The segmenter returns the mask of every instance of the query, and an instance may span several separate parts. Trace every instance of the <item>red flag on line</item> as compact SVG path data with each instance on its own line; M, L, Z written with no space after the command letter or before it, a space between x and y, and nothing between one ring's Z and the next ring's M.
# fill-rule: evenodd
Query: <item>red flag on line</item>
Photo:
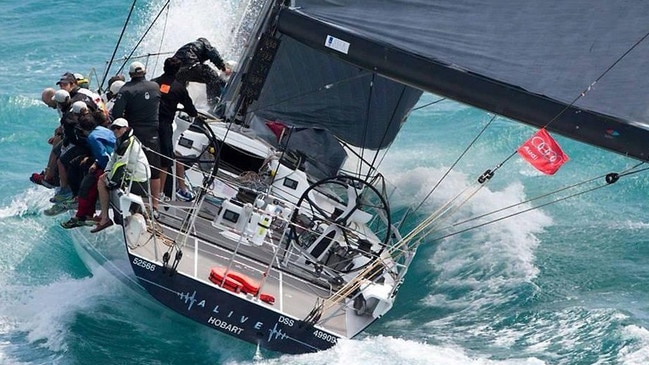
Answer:
M557 143L549 134L545 129L541 129L516 150L520 155L533 166L544 174L553 175L569 158L561 149Z

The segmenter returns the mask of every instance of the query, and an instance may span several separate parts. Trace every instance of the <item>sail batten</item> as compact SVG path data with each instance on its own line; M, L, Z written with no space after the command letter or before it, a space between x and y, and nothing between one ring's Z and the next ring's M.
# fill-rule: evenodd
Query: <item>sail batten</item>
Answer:
M610 3L605 1L553 1L540 3L528 1L513 4L509 1L476 2L472 1L442 1L428 2L412 0L391 1L387 0L347 1L295 0L295 7L282 9L278 19L278 29L283 33L319 50L402 83L456 100L533 126L542 127L570 138L642 160L648 159L645 144L649 139L649 78L642 77L649 68L649 44L642 42L616 64L617 60L648 33L649 3L639 2ZM325 39L331 36L349 44L348 50L344 52L325 46ZM605 75L582 97L578 96L603 74Z

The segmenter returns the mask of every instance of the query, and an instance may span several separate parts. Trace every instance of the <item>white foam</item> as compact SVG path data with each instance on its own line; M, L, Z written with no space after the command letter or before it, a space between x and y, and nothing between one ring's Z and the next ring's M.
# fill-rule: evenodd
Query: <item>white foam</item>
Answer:
M28 341L33 344L44 347L52 351L63 351L67 350L66 335L69 327L74 320L77 313L87 311L108 296L112 296L114 279L106 276L97 275L89 278L79 279L63 277L50 284L42 286L4 286L2 294L4 298L0 306L0 313L3 313L2 323L13 331L25 332Z
M635 342L633 345L626 346L620 350L620 360L622 364L629 365L645 365L649 363L649 331L645 328L635 325L629 325L623 328L623 340Z
M25 215L34 214L51 205L48 200L53 194L53 190L51 190L41 187L34 186L12 198L12 201L6 206L0 208L0 219L3 219L11 217L24 217Z
M232 30L236 25L238 21L235 17L236 11L235 5L221 0L219 6L214 6L213 2L202 0L185 0L181 2L171 2L169 11L164 13L151 30L149 34L140 47L142 51L135 54L155 54L160 52L165 54L150 60L147 66L147 73L149 77L154 77L162 73L162 66L166 58L172 56L175 51L184 44L194 41L200 37L206 38L221 54L224 59L236 59L237 55L228 47L232 42ZM156 16L161 4L150 5L151 9L148 13L149 20L142 26L142 30L149 26L149 22Z
M471 364L475 365L518 364L540 365L545 363L535 358L525 358L499 361L467 354L461 349L431 345L424 343L389 337L379 336L358 340L349 340L341 341L334 347L328 350L312 354L298 355L284 355L279 358L262 360L254 363L261 365L288 364L297 365L354 365L379 364L399 364L418 365L441 364L451 365L458 364L466 365ZM227 365L244 364L236 362L228 362Z
M413 270L428 272L433 281L421 282L423 291L430 293L418 303L424 307L433 309L440 308L449 313L443 317L431 319L428 323L397 323L398 331L423 339L429 338L446 343L456 343L473 338L489 342L497 348L510 347L521 335L526 333L526 329L508 327L496 332L489 326L494 319L474 318L494 307L505 304L512 300L512 293L520 292L520 286L536 287L533 281L540 271L535 264L535 251L540 241L537 235L552 224L552 219L541 210L534 210L434 242L430 240L446 234L494 220L530 208L528 203L513 209L501 212L446 230L429 234L423 245L436 245L434 250L420 249ZM504 185L487 185L460 207L453 217L443 223L442 228L527 200L525 189L520 181L511 181ZM393 183L407 194L398 198L400 202L415 205L421 202L446 171L448 167L403 167L408 163L397 158L397 162L389 161L393 169L397 167L409 169L405 171L391 171L386 175L398 177ZM461 190L475 185L476 176L469 176L453 170L422 207L420 214L431 213L458 194ZM547 346L547 342L530 343L530 348ZM471 363L465 358L459 358L458 363ZM421 255L429 254L423 261ZM467 322L467 316L474 319ZM485 342L485 348L491 347Z
M622 229L641 230L645 230L649 228L649 222L639 221L634 221L628 220L620 224L620 223L616 226L611 227L611 228L616 229Z
M510 280L514 283L529 281L537 275L538 271L534 264L534 251L539 242L535 235L552 223L552 219L540 210L535 210L499 221L438 242L436 253L430 259L433 269L440 272L439 281L448 282L448 280L463 281L465 285L487 287L500 291L504 282ZM522 184L513 181L502 190L494 191L485 186L458 209L455 216L443 222L440 227L450 227L449 229L429 234L430 238L438 237L500 218L528 208L528 204L453 227L449 226L526 200ZM400 179L394 183L410 194L413 204L422 201L446 169L440 169L420 167L396 175ZM423 207L422 212L432 212L455 196L459 191L475 183L464 174L451 172ZM467 271L474 271L476 275L466 275Z
M24 193L12 198L8 205L0 208L0 229L2 229L3 235L1 241L3 244L3 253L0 257L0 273L11 272L42 241L52 223L50 222L44 224L44 219L39 215L45 207L52 205L46 200L52 195L45 188L39 187L28 188ZM8 275L0 275L0 284L9 279Z
M500 350L523 357L531 357L539 355L551 363L561 363L581 358L587 358L598 364L608 364L626 357L638 359L646 355L647 341L647 331L640 329L643 341L638 341L636 333L630 334L621 340L630 344L620 348L619 354L615 350L605 351L597 351L610 345L611 337L611 330L624 320L625 316L616 311L600 309L589 309L578 307L571 307L559 310L543 310L533 313L522 313L523 317L514 321L510 313L495 314L482 324L469 321L463 322L448 316L420 327L420 333L411 333L422 338L430 337L438 341L452 343L458 340L481 344L481 350L490 353L496 353ZM469 312L462 312L465 318L470 316ZM519 348L515 353L511 351L512 347ZM511 323L502 327L503 321Z

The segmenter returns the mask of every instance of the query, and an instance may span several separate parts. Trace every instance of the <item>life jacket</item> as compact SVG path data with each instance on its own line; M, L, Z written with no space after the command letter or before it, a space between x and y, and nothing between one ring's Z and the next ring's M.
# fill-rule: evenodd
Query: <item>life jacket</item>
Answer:
M136 138L132 129L120 138L117 146L106 167L106 171L110 180L121 184L124 180L128 180L136 182L146 182L150 177L150 168L145 154L142 148L141 142Z

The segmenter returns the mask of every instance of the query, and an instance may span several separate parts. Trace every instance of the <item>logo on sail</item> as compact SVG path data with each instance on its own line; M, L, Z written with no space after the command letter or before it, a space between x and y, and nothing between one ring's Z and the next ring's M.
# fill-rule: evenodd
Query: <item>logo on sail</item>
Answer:
M348 54L350 43L342 40L338 38L328 35L326 38L325 42L325 46L332 49L345 54Z
M545 129L541 129L516 150L528 162L538 170L545 174L551 175L555 173L563 164L569 160L568 156L563 152L558 144L549 134Z

